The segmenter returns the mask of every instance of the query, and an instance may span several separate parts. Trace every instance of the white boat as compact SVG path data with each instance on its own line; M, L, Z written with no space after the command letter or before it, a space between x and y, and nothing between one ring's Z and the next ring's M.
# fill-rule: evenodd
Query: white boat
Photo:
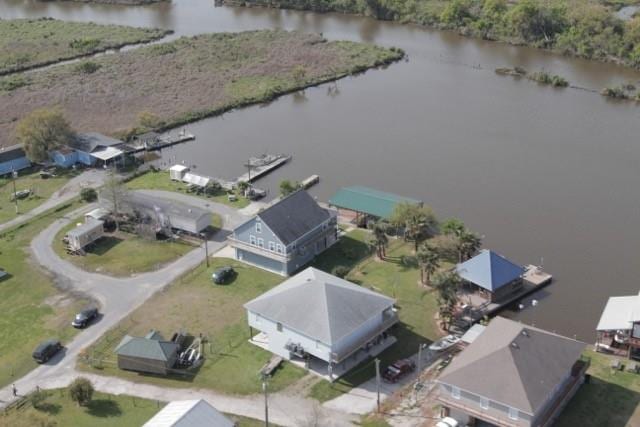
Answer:
M460 337L453 335L448 335L432 343L428 348L429 350L436 351L442 351L451 347L456 344L460 341Z

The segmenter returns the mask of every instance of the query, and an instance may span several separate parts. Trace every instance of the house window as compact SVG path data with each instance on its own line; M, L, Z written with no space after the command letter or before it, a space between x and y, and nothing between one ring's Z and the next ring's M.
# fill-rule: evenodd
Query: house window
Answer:
M281 244L277 244L276 247L276 252L281 253L283 253L283 246Z
M263 238L259 238L258 237L257 242L258 247L263 248L264 248L264 240Z
M460 399L460 390L458 387L454 386L452 386L451 393L452 397L456 399Z
M276 250L276 246L275 242L271 241L269 243L269 249L270 251L274 251Z
M277 331L281 332L283 331L283 327L281 323L279 322L277 322Z
M250 244L255 246L256 244L256 237L252 235L250 235L249 238Z
M487 398L481 397L480 398L480 407L483 409L488 409L489 407L489 401Z
M509 418L513 420L518 420L519 418L519 414L517 409L509 407Z
M261 233L261 224L260 222L256 222L255 225L255 229L256 233Z

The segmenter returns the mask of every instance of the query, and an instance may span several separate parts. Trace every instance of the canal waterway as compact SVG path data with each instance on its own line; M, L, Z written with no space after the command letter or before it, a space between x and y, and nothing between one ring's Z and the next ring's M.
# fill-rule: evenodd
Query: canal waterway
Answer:
M484 236L485 245L521 263L539 263L544 257L544 267L557 281L536 297L540 304L509 316L593 343L595 326L608 295L636 294L640 289L638 259L640 239L640 154L638 117L640 110L634 103L614 102L588 91L542 87L533 82L495 75L494 68L519 65L533 71L543 69L567 78L573 85L599 90L606 85L640 81L640 73L617 66L566 58L543 51L464 38L452 33L349 16L251 8L214 7L214 0L174 0L171 4L131 7L23 0L0 0L0 18L49 16L62 19L174 29L174 37L210 32L274 28L319 32L330 39L347 39L400 47L408 53L408 61L280 98L272 103L236 111L187 126L199 139L164 151L164 162L184 162L204 174L230 178L241 174L247 158L264 152L293 154L293 161L257 184L275 192L280 179L300 179L319 173L322 182L311 191L323 201L342 185L364 185L422 199L442 218L456 216Z

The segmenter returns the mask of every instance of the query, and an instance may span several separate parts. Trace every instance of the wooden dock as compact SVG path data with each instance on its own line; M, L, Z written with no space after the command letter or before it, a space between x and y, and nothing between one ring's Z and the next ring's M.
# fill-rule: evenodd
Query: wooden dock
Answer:
M318 183L320 179L319 175L314 174L307 178L303 180L300 184L303 189L307 189Z
M534 286L540 286L545 285L552 281L552 275L542 271L541 267L529 264L525 266L525 272L523 276L523 280L529 283Z
M193 140L195 140L195 135L188 133L182 133L182 132L176 136L168 135L161 137L155 142L151 144L141 144L127 143L126 145L133 149L127 152L131 153L138 153L144 151L156 151L177 144Z
M236 182L248 182L250 183L280 167L286 163L291 160L292 156L288 155L280 157L272 162L262 166L258 166L250 167L250 171L242 175L237 178Z

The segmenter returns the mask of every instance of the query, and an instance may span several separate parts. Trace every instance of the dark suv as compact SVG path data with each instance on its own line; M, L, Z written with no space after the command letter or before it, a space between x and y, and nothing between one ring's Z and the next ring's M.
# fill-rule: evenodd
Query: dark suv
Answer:
M77 314L72 322L72 326L76 328L83 328L87 326L91 321L97 317L98 313L98 309L95 307L90 307L83 310Z
M416 369L415 364L412 360L407 359L403 359L395 362L386 369L382 376L384 381L390 383L395 383L405 376Z
M212 279L214 283L218 284L222 284L226 282L235 274L235 270L230 266L226 266L218 269L212 274Z
M45 363L52 357L60 351L63 347L59 340L54 339L50 339L39 344L32 354L33 359L38 363Z

